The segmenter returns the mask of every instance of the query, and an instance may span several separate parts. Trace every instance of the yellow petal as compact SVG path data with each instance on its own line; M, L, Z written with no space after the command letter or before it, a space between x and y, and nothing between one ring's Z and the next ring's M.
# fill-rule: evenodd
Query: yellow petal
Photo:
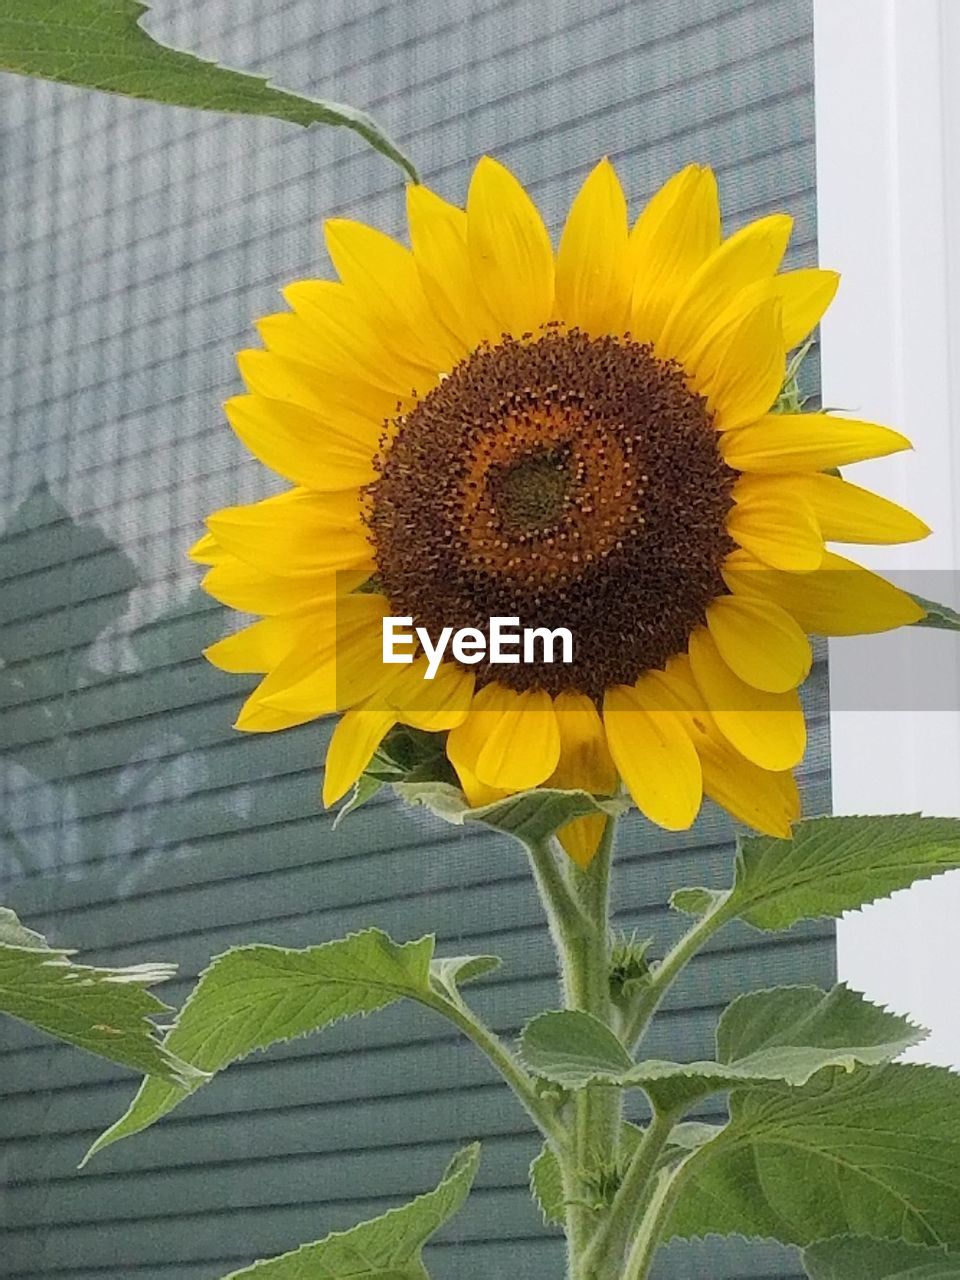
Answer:
M559 727L561 747L559 760L548 785L562 789L581 789L600 796L611 796L617 787L617 772L608 748L600 715L593 700L586 695L569 691L560 693L554 700L554 710Z
M497 695L497 686L488 683L476 692L467 719L449 733L447 741L447 754L459 774L465 770L476 776L477 761L485 743L485 734L490 718L488 714Z
M373 593L340 598L321 621L259 685L249 700L253 708L260 706L298 716L301 722L335 711L341 711L368 698L394 678L397 668L382 664L382 618L390 611L386 599ZM242 729L257 729L244 708L236 726Z
M285 401L268 399L259 395L241 395L226 401L224 408L228 420L242 443L263 463L294 484L321 491L361 488L375 479L373 459L378 450L380 430L375 424L365 422L363 434L353 422L341 427L334 416L319 417L315 412Z
M715 424L720 431L727 431L753 422L767 413L779 394L785 375L785 350L782 333L779 302L767 300L761 303L729 325L719 330L706 344L691 369L696 389L707 397L708 407L715 416Z
M399 722L429 732L437 732L453 729L467 718L474 696L475 674L453 663L442 663L432 680L424 679L428 664L426 658L420 657L411 664L401 668L398 679L390 685L387 696Z
M651 673L650 678L659 682L668 696L672 696L687 714L686 722L702 765L704 793L735 818L764 833L780 837L789 836L791 824L800 817L800 796L794 779L790 771L772 772L753 764L740 755L721 733L713 718L703 705L704 700L694 678L689 658L686 654L669 659L665 673Z
M473 774L478 784L500 794L536 786L552 773L559 758L559 731L549 695L541 692L518 694L498 684L487 684L476 694L468 718L450 732L447 742L448 755L463 780L465 773Z
M211 533L207 532L200 537L187 551L187 557L195 563L202 565L215 565L221 562L225 554Z
M604 833L608 819L601 814L583 816L570 821L557 832L557 838L565 852L579 868L586 869L595 857Z
M394 417L414 403L414 382L423 381L428 386L433 384L434 375L415 370L397 369L394 361L371 377L365 371L369 366L364 341L375 351L378 345L376 337L360 318L355 318L359 331L345 352L342 342L329 344L303 316L292 312L281 312L263 317L255 323L267 352L242 352L241 371L252 391L312 407L319 403L321 408L335 404L375 421ZM343 287L331 282L304 282L304 289L290 285L292 297L300 297L301 305L306 308L312 285L328 285L337 291ZM288 376L270 365L278 361L287 367ZM291 385L291 378L296 379L296 390ZM315 386L317 390L312 396L309 388Z
M807 633L835 636L876 633L915 623L924 616L924 611L910 596L881 577L828 550L819 569L809 574L782 573L767 567L742 551L730 556L724 566L723 575L729 589L738 594L754 596L759 594L774 601L792 615Z
M491 787L480 781L476 774L476 763L484 744L484 711L496 696L493 685L487 685L475 695L471 708L471 714L447 735L446 754L457 773L464 794L472 807L479 807L503 798L509 794L508 790Z
M822 561L824 552L823 540L817 520L810 506L799 499L790 503L784 495L765 486L751 486L745 478L734 489L735 502L727 517L726 523L728 532L735 541L772 567L792 571L807 572L817 568Z
M372 324L385 345L405 361L441 372L447 371L466 354L466 349L440 324L427 300L412 252L382 232L359 222L343 219L329 219L324 223L325 239L331 259L342 281L361 301L370 315Z
M324 377L343 377L349 381L366 383L399 396L426 392L437 384L438 370L403 358L384 347L381 334L367 307L342 283L326 280L306 280L292 283L284 288L283 295L306 332L305 343L311 351L310 360ZM266 344L280 353L297 357L289 347L278 343L276 322L269 318L258 326Z
M720 208L715 176L710 170L692 164L674 176L653 196L639 217L631 233L628 248L630 269L634 282L631 310L631 334L639 342L655 341L659 336L669 313L687 282L720 244Z
M423 185L407 186L407 212L411 242L423 290L434 311L446 328L459 339L465 350L471 350L484 341L497 342L502 330L478 295L473 280L467 237L467 215L463 210L449 203Z
M806 679L812 663L812 652L806 635L792 616L772 602L761 599L749 599L730 595L716 598L707 609L707 624L711 635L724 661L739 678L758 689L776 693L794 689Z
M310 577L284 577L266 573L229 556L212 566L201 581L202 588L215 599L233 609L261 615L274 615L299 609L312 602L330 601L334 596L351 592L361 585L369 576L366 570L321 574Z
M375 699L372 703L350 709L339 720L332 735L325 760L323 787L323 803L328 807L334 804L350 789L367 767L383 739L396 722L392 712Z
M599 796L613 795L617 785L617 772L608 748L602 721L593 700L585 695L573 692L563 692L554 699L554 709L559 727L561 747L558 765L547 785L565 790L582 789ZM607 820L602 814L581 817L566 824L557 834L561 845L578 866L585 869L596 854Z
M317 336L298 314L283 312L261 317L256 323L256 328L269 354L306 367L315 368L319 347ZM365 385L366 379L359 377L355 379Z
M712 741L705 744L700 754L703 771L704 791L716 803L738 820L752 828L765 834L785 839L790 837L792 824L802 816L800 794L793 774L788 770L776 772L760 768L744 758L726 743Z
M315 575L334 571L373 568L372 551L360 518L358 494L350 491L331 494L318 494L302 489L296 489L251 505L224 508L209 517L207 523L218 543L241 561L265 572L284 576Z
M325 377L317 370L299 360L279 355L272 351L251 348L239 352L236 357L238 368L249 390L269 399L286 401L316 413L325 420L331 416L345 428L366 438L372 428L378 438L385 422L396 417L410 403L409 398L399 401L396 394L361 382ZM276 318L302 325L295 316L285 315Z
M557 259L555 316L571 327L576 327L594 336L622 332L626 329L632 282L627 256L627 204L621 185L612 164L605 158L595 167L582 186L571 207L562 236Z
M928 526L911 512L889 500L830 474L797 475L784 483L784 492L792 491L813 510L825 540L868 544L898 544L924 539L931 532Z
M734 314L747 311L767 299L779 301L781 307L784 344L787 351L793 350L805 340L817 325L835 297L840 279L838 272L815 268L805 268L779 274L768 280L762 280L744 289L733 301L729 312L721 317L721 321L732 319Z
M912 447L908 439L890 428L866 422L821 413L767 415L755 423L724 434L719 441L720 450L728 465L740 471L755 473L787 473L801 471L818 471L895 453Z
M599 849L609 818L600 813L573 819L557 832L557 838L564 851L578 867L584 870L591 864Z
M489 786L514 791L536 787L552 774L559 760L560 748L559 730L550 695L542 690L529 690L519 694L501 685L491 685L495 692L480 714L485 740L477 756L476 773L479 780ZM476 713L472 711L469 720L473 720Z
M742 290L758 281L766 283L778 268L785 252L793 224L792 218L783 214L776 214L751 223L727 239L693 275L676 301L657 344L658 352L665 358L675 358L682 363L692 356L713 324Z
M508 791L489 787L479 781L474 773L458 757L456 744L452 752L448 739L447 750L448 757L456 771L462 789L470 806L475 808L490 804L509 795Z
M706 628L700 628L691 635L689 650L692 671L707 708L721 733L740 754L761 768L780 771L792 768L802 759L806 743L806 729L802 710L797 692L771 693L756 689L742 681L725 662Z
M534 333L550 318L554 299L554 261L550 239L539 212L517 179L501 164L489 157L483 157L475 167L470 183L467 202L468 242L474 285L503 332L520 338L524 333Z
M269 733L281 731L304 724L316 718L316 714L310 710L301 710L279 709L260 702L254 691L244 704L233 727L247 733Z
M682 717L667 701L656 683L642 676L635 686L615 686L607 690L604 700L603 720L611 755L637 807L654 823L669 830L686 830L696 818L702 800L702 775L699 759Z
M305 633L315 628L317 623L315 618L270 617L256 622L224 638L205 649L203 654L211 664L221 670L233 673L264 673L270 671L280 663Z

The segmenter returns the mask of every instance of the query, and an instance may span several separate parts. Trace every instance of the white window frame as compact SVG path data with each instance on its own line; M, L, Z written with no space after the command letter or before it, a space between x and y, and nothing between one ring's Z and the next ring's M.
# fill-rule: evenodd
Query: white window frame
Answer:
M843 272L841 292L822 329L823 403L901 428L915 442L916 452L857 467L855 478L920 512L936 531L927 541L898 549L855 549L856 557L954 605L960 568L960 281L960 7L960 0L814 0L819 242L820 261ZM960 635L912 631L897 635L830 642L832 765L835 813L912 811L960 815ZM960 1068L960 1004L955 987L960 965L960 872L916 886L840 921L837 940L839 976L872 998L915 1017L933 1030L931 1038L912 1057ZM871 709L855 701L864 688L864 670L897 683L901 695L915 694L900 710L882 709L883 689ZM933 673L944 681L940 709L929 709ZM923 588L923 571L937 571Z

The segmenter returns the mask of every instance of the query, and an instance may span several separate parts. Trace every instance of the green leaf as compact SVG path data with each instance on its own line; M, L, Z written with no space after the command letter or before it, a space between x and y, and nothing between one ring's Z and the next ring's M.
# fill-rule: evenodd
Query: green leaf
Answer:
M545 1223L562 1226L566 1218L566 1206L560 1165L553 1151L546 1143L531 1164L529 1172L531 1194L541 1211ZM603 1170L585 1169L583 1178L588 1197L592 1196L592 1205L597 1207L611 1202L629 1162L643 1136L643 1129L631 1123L624 1123L621 1128L620 1147L614 1167ZM708 1127L690 1125L691 1129Z
M456 825L473 822L479 822L525 843L540 841L552 835L575 818L592 815L616 816L626 811L630 802L620 799L599 799L581 790L531 789L481 807L471 808L463 793L455 786L440 782L394 784L394 789L400 797L409 803L423 806L446 821Z
M731 1121L722 1134L691 1156L683 1167L665 1236L700 1237L711 1233L771 1238L803 1247L835 1235L854 1234L957 1247L960 1240L960 1077L942 1068L893 1064L878 1068L862 1068L851 1074L835 1069L818 1075L800 1090L773 1084L734 1092L730 1099Z
M35 949L50 949L46 939L40 934L25 927L11 909L0 907L0 944L17 947ZM64 955L73 954L69 951L63 950L59 954Z
M370 763L355 785L350 799L340 810L334 822L335 830L343 819L374 797L387 784L437 783L452 784L457 780L445 752L445 735L418 730L406 725L396 725L385 737Z
M668 1140L670 1145L689 1151L695 1150L712 1140L724 1129L724 1125L692 1121L676 1124L671 1131Z
M0 0L0 70L167 104L233 114L265 116L305 126L319 123L350 128L417 181L415 166L369 116L347 105L313 99L268 85L264 78L215 65L194 55L169 48L153 39L139 24L149 7L138 0Z
M344 819L364 805L378 794L385 784L371 774L365 773L355 783L349 800L343 805L334 818L333 829L336 830Z
M430 967L430 980L434 990L455 1002L459 1000L459 985L473 982L497 970L502 964L501 958L493 955L472 956L448 957L432 960Z
M800 370L816 339L812 335L794 355L787 368L783 385L771 412L782 414L794 414L802 412L809 397L802 395L799 383Z
M562 1177L560 1165L554 1153L545 1143L540 1152L531 1163L529 1173L531 1195L541 1211L545 1224L562 1226L565 1221L566 1215Z
M386 735L366 771L386 782L419 781L434 781L455 782L456 776L446 756L446 735L417 729L404 725L397 725Z
M216 1072L256 1050L316 1032L344 1018L372 1013L405 997L428 1002L431 996L430 967L435 945L432 935L400 946L378 929L370 929L339 940L301 950L262 945L235 948L216 958L200 978L165 1039L167 1049L206 1073ZM151 1125L189 1096L205 1079L185 1087L147 1078L125 1114L95 1141L84 1162L98 1151Z
M305 1245L291 1252L232 1273L223 1280L348 1280L430 1280L420 1255L426 1242L458 1212L470 1191L479 1163L480 1145L474 1144L460 1151L448 1167L440 1184L433 1190L402 1206L344 1232L331 1234L319 1242Z
M116 969L91 967L73 963L70 951L50 947L41 935L24 927L10 909L0 909L0 1011L66 1042L155 1078L165 1088L202 1082L203 1076L162 1043L160 1032L150 1017L170 1012L168 1007L145 988L170 979L175 972L175 965L149 964Z
M960 1280L960 1254L951 1255L942 1249L894 1240L879 1240L869 1237L841 1236L814 1244L804 1252L804 1265L810 1280Z
M727 917L739 916L762 931L784 929L803 919L837 917L920 880L960 867L960 819L906 816L822 817L798 822L790 840L754 836L743 840L738 852L735 884L725 910Z
M960 613L951 607L927 599L913 593L909 593L917 604L926 610L925 616L911 625L952 631L960 631Z
M530 1070L570 1090L597 1084L643 1088L660 1107L673 1109L708 1095L746 1084L753 1086L773 1081L800 1087L825 1068L837 1066L849 1071L860 1064L875 1065L889 1061L926 1035L906 1020L877 1007L841 985L826 993L814 987L788 987L756 992L738 998L722 1015L717 1032L718 1062L700 1061L684 1064L656 1060L634 1063L616 1035L592 1015L575 1011L546 1013L532 1020L522 1033L521 1054Z
M716 1034L719 1063L735 1066L739 1072L761 1075L801 1086L826 1066L836 1066L851 1071L858 1065L879 1065L896 1057L907 1048L922 1041L928 1033L901 1016L891 1014L841 983L827 992L812 986L791 986L758 991L739 996L721 1015Z
M599 1019L581 1010L546 1011L533 1018L522 1030L520 1044L520 1056L530 1071L568 1089L580 1089L592 1083L623 1084L636 1065L619 1038Z
M623 1009L629 1009L632 1002L640 992L648 987L655 964L648 953L655 943L653 938L640 938L634 930L631 934L615 933L611 936L609 963L609 982L611 995L616 1005Z
M703 916L721 902L728 895L723 891L713 890L701 887L690 887L677 890L672 893L669 900L670 907L678 912L694 916Z
M783 987L748 993L737 998L722 1014L716 1031L717 1061L686 1064L639 1063L625 1083L638 1083L662 1106L683 1105L719 1091L774 1082L800 1087L826 1068L841 1068L849 1073L859 1066L877 1066L892 1060L909 1047L922 1041L928 1033L904 1018L887 1012L841 984L827 992L812 986Z

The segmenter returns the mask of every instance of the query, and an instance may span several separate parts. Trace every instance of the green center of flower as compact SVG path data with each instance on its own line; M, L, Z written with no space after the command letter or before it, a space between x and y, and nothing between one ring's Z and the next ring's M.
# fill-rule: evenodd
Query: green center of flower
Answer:
M375 482L368 487L365 517L376 560L376 578L395 615L411 617L435 639L444 627L488 629L492 617L518 617L521 627L568 628L573 635L573 663L472 666L480 684L496 680L515 688L576 689L599 700L607 686L634 682L645 670L662 668L670 657L683 651L711 601L726 591L720 570L733 545L726 529L734 476L720 455L712 417L678 365L659 360L647 345L548 327L538 338L479 347L395 425Z
M556 527L564 514L570 496L571 475L568 449L539 448L490 474L489 485L503 528L519 535L542 535Z

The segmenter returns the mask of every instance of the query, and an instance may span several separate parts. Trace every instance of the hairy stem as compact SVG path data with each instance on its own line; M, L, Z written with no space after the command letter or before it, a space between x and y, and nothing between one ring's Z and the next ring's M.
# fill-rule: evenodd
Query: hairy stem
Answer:
M614 1013L610 990L609 955L609 912L610 876L616 820L609 818L600 847L590 867L582 871L570 865L571 886L586 923L568 942L565 984L567 1007L588 1012L608 1026L612 1026ZM582 1167L598 1166L612 1161L618 1152L621 1117L621 1094L609 1086L595 1085L579 1091L576 1098L577 1118L577 1145Z
M609 1215L596 1234L585 1256L585 1274L618 1275L638 1221L651 1199L650 1189L661 1157L677 1117L672 1111L655 1111L633 1156L612 1204Z
M568 861L552 840L528 845L537 884L545 906L560 961L564 1000L568 1008L589 1012L610 1027L614 1021L609 982L609 904L610 872L616 823L613 817L608 819L598 851L589 868L581 870ZM561 1161L567 1216L570 1280L593 1280L594 1273L583 1271L581 1261L598 1224L598 1212L590 1206L589 1175L614 1162L617 1153L621 1120L621 1095L617 1089L597 1085L577 1092L573 1102L573 1140L570 1158Z
M728 922L728 895L716 898L717 900L676 943L653 972L627 1022L623 1038L629 1050L637 1045L673 983L688 963L700 950L712 935Z
M568 1135L553 1103L539 1094L534 1081L513 1054L494 1032L481 1022L462 1000L457 1000L435 993L422 1002L454 1023L474 1044L494 1066L542 1133L550 1142L559 1156L568 1145Z
M551 935L561 963L561 980L565 986L567 979L566 949L568 940L583 929L589 927L589 921L575 897L561 869L554 840L547 839L542 841L532 841L526 844L530 859L536 885L548 919Z
M680 1192L683 1171L694 1153L692 1153L672 1169L661 1171L654 1184L632 1245L623 1274L623 1280L647 1280L669 1214Z

